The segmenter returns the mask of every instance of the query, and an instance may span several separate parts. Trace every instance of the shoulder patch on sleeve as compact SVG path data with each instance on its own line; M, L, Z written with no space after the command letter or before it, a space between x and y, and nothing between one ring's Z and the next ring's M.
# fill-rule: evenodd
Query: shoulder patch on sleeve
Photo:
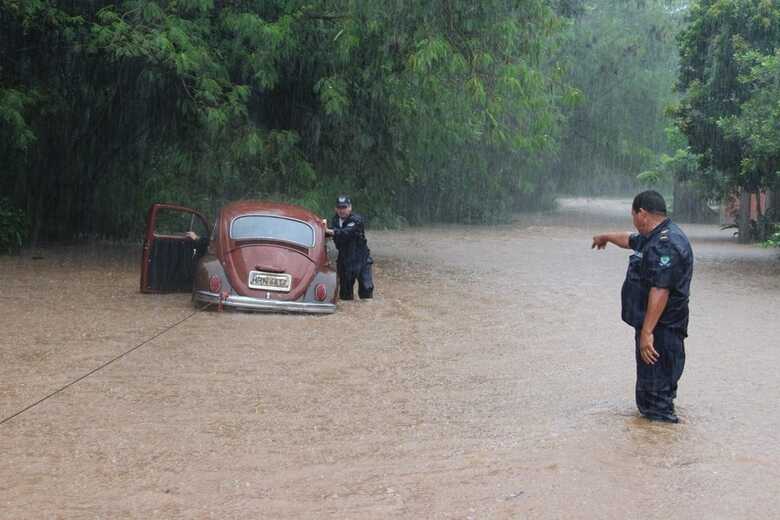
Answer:
M351 227L355 226L355 222L349 222L347 225L347 227Z

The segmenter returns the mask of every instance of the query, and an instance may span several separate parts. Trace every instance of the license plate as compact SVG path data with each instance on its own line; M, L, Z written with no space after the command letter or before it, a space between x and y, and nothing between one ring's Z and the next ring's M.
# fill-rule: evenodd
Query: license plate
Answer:
M292 278L290 274L285 274L269 273L257 271L250 271L248 284L250 288L271 291L275 291L286 292L290 291Z

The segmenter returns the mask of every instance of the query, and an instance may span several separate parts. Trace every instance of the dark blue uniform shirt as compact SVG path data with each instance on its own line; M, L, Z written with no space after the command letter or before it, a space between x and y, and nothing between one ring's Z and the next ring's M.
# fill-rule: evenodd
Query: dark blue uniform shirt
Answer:
M366 262L370 262L370 253L365 236L365 230L364 219L360 214L352 213L340 223L338 215L336 215L331 219L330 226L334 233L333 238L335 244L339 252L338 261L338 266L340 270L359 271Z
M630 257L625 281L622 290L622 319L636 329L641 329L645 316L650 287L665 288L669 290L669 299L657 325L676 330L687 336L689 312L688 305L693 266L693 252L687 237L680 228L669 219L665 219L647 236L636 234L631 235L629 244L634 253Z

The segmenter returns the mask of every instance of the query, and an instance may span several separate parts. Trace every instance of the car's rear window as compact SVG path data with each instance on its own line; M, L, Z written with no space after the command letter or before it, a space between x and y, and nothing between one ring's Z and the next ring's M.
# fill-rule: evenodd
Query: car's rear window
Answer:
M231 225L230 237L235 240L260 239L278 240L288 242L309 248L314 246L315 240L314 230L310 225L300 221L280 217L263 215L249 215L236 218Z

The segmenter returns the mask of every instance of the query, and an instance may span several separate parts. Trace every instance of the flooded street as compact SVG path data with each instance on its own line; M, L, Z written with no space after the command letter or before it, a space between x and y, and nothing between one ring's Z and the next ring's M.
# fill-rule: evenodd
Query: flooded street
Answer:
M512 226L446 226L369 233L369 243L375 258L376 298L371 301L341 302L334 316L304 316L194 311L188 294L143 295L138 292L139 250L120 246L60 247L1 258L0 420L5 419L126 352L138 348L0 426L0 518L357 518L771 518L780 510L780 415L776 412L780 390L780 263L778 251L740 245L716 226L684 225L696 252L686 364L677 401L680 425L652 424L636 415L633 331L621 322L619 295L629 253L623 250L591 251L591 235L601 231L630 229L629 201L570 199L555 214L518 216Z

